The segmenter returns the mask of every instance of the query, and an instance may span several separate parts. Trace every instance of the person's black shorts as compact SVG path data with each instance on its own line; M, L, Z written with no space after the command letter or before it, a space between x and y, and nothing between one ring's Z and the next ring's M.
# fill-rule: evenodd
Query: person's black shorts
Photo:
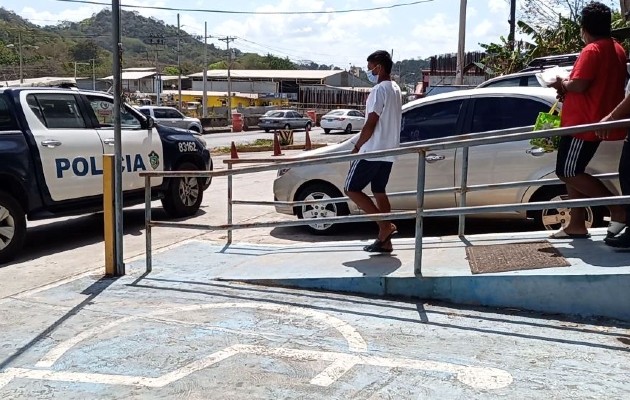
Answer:
M556 175L559 177L573 177L579 174L584 173L587 166L595 154L598 147L601 141L586 141L569 136L562 136L559 143L556 166Z
M362 191L371 182L371 189L372 193L385 193L386 185L387 185L392 168L393 162L380 161L356 160L351 163L349 172L344 187L345 191L358 192Z

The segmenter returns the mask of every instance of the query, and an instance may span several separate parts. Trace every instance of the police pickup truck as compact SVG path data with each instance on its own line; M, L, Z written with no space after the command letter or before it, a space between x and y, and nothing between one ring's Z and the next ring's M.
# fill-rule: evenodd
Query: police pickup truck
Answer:
M26 218L33 220L102 211L103 175L103 155L114 152L113 98L106 93L60 88L0 88L0 263L8 261L18 253L24 242L26 234ZM201 135L187 130L160 125L126 104L121 111L123 166L123 195L125 206L143 202L144 180L138 174L143 171L184 170L212 170L212 160ZM198 211L205 190L211 180L198 178L179 178L163 179L153 178L153 196L161 199L163 207L168 215L175 218L193 215Z

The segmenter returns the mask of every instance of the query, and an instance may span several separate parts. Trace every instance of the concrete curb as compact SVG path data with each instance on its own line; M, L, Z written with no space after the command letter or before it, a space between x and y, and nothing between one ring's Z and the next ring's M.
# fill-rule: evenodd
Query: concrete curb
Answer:
M349 277L253 280L245 279L218 279L225 281L271 286L340 292L379 296L386 296L445 301L458 304L504 308L512 308L554 314L577 315L583 317L604 317L630 322L630 275L614 274L616 275L566 275L433 277L419 279L411 277Z

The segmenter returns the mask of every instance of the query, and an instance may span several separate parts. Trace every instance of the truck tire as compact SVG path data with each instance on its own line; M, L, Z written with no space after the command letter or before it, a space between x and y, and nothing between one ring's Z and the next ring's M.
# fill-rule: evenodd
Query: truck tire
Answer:
M24 210L15 198L4 192L0 192L0 264L6 263L14 258L21 249L24 243L26 235L26 219Z
M162 206L169 217L174 218L179 218L191 216L197 213L203 199L203 188L204 178L195 178L177 177L170 179L166 191L162 200ZM176 170L183 171L196 171L200 169L197 166L188 162L184 162L177 167Z

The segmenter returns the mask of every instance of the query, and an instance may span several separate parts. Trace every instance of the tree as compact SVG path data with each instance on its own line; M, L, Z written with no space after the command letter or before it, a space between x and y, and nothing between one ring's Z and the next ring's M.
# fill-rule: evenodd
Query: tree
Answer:
M75 61L87 61L91 59L98 59L99 50L99 46L94 42L90 40L83 40L77 42L74 46L70 47L69 52L70 57Z

